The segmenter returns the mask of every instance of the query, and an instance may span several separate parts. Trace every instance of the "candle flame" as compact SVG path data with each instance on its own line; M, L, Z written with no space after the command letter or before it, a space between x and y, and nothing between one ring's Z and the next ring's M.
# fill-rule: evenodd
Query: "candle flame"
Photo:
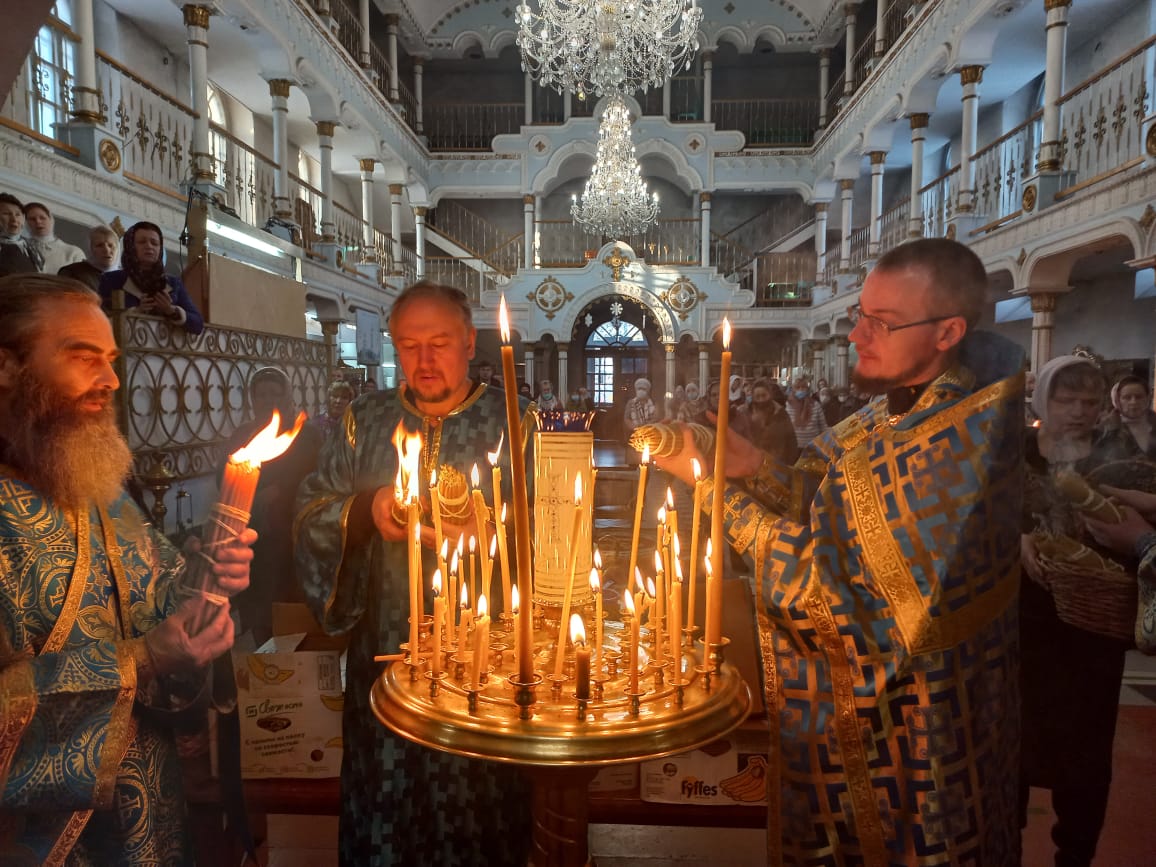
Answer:
M708 538L706 544L705 549L706 557L711 558L713 551L713 539Z
M443 538L440 554L442 561L446 560L448 556L448 549L449 541L447 538Z
M429 487L432 488L438 488L438 475L436 467L431 471Z
M674 505L673 494L671 488L668 486L666 496L666 505L668 510L674 510Z
M603 569L603 563L599 548L596 546L593 553L593 563L595 568L599 570Z
M652 599L656 598L656 589L654 581L652 578L647 578L646 583L646 592L649 598Z
M649 443L645 443L641 458L641 464L648 464L650 459Z
M489 555L491 558L495 558L497 549L497 537L498 536L494 535L490 537Z
M432 585L432 591L434 596L442 596L442 576L440 568L434 571L431 581Z
M491 466L497 466L498 462L504 442L504 429L501 433L499 441L494 451L492 452L487 452L487 457Z
M580 506L582 501L583 486L582 483L582 474L580 472L576 474L574 490L575 494L575 506Z
M464 536L459 536L456 546L456 552L459 558L460 559L464 554L464 544L465 540Z
M694 479L697 483L701 478L701 466L697 458L692 458L692 470Z
M731 339L731 326L729 322L729 318L724 317L722 342L724 350L729 350Z
M636 566L635 571L635 584L638 588L642 588L643 581L641 572L639 567Z
M476 544L476 539L474 536L470 536L468 541L468 545L471 556L476 552L477 545Z
M510 344L510 331L508 311L505 297L503 293L500 300L499 313L499 322L502 342L506 344Z
M284 433L279 433L281 417L279 411L275 410L268 425L260 431L246 444L230 456L229 460L236 463L244 463L255 469L260 468L262 463L278 458L288 449L304 424L305 414L299 413L291 430Z
M676 560L674 564L674 569L676 580L680 582L683 580L683 574L681 565L680 561Z
M488 612L488 603L485 595L481 594L478 599L477 608L477 614L478 618L487 616Z
M460 595L460 607L463 611L469 608L468 600L468 585L463 582Z
M459 551L455 550L450 561L450 570L451 574L456 575L458 574L460 566L460 556Z
M598 593L600 592L600 580L597 568L592 568L589 577L589 583L593 592Z
M515 584L511 589L511 610L513 614L517 615L520 607L520 597L518 588Z
M470 478L472 487L476 489L480 484L480 476L477 463L475 462L472 467Z
M398 456L397 490L406 504L416 502L419 498L420 459L422 447L422 440L420 434L409 434L400 422L394 432L392 440Z
M585 645L585 634L584 625L581 616L577 613L572 613L570 620L570 631L571 641L576 647L579 645Z
M624 597L625 607L632 617L635 613L635 607L632 594L626 593Z
M665 506L660 506L657 512L657 519L659 524L665 524L666 521L667 511Z
M507 504L503 503L501 514L501 522L504 524L507 518Z
M679 557L681 553L681 546L678 534L674 532L672 539L672 548L675 559Z
M659 550L655 550L654 555L655 564L656 568L656 572L664 572L663 564L662 556Z

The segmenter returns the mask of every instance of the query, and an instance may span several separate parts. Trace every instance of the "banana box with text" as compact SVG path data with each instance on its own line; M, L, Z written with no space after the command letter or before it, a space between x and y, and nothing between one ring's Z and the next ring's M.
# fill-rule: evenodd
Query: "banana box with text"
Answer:
M253 652L233 652L233 661L237 684L241 745L241 772L244 779L279 778L323 778L339 776L342 756L342 719L344 684L344 657L339 649L328 647L313 650L306 632L275 636Z
M741 729L702 748L690 752L643 762L640 773L640 794L643 801L671 804L698 804L728 806L766 806L766 785L768 736L764 727L760 730Z

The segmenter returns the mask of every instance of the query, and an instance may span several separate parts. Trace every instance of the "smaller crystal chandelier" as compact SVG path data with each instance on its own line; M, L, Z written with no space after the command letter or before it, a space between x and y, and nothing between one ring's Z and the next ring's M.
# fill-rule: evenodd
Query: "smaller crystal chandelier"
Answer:
M532 12L528 0L516 7L519 26L517 42L521 50L523 70L531 72L542 86L553 87L561 93L575 92L582 101L590 92L600 97L616 92L626 94L661 86L684 61L689 66L698 47L697 30L703 15L695 0L538 0L539 13Z
M631 136L631 119L626 105L621 96L612 96L607 103L600 125L595 164L586 184L580 201L574 196L570 215L590 234L598 234L621 238L642 233L655 219L658 212L658 195L649 196L646 185L642 179Z

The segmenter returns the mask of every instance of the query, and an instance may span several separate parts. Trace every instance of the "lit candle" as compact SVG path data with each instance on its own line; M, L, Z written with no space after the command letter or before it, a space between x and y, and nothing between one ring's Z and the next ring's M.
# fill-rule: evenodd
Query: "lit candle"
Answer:
M447 584L447 612L449 633L446 641L453 641L453 626L455 625L457 616L451 600L459 597L459 579L461 559L459 550L455 549L451 558Z
M511 588L510 607L510 612L516 623L519 613L520 603L518 587L516 585ZM519 631L515 629L513 635L513 647L515 660L519 659L519 639L520 641Z
M459 598L461 590L465 585L465 577L467 573L467 567L465 561L465 536L459 535L455 551L455 564L451 568L451 572L454 579L454 594L448 598ZM465 650L464 646L461 650Z
M445 618L445 598L442 591L442 571L438 568L434 573L432 579L433 607L432 662L432 672L435 677L440 676L442 669L443 622Z
M468 647L469 611L469 602L468 587L463 583L460 593L458 637L458 651L459 657L464 659L464 655Z
M471 669L471 681L475 689L480 688L481 680L486 671L486 666L489 648L489 638L490 618L488 614L487 601L485 596L481 596L478 600L478 616L474 624L474 637L473 655Z
M724 318L722 339L723 349L721 360L720 387L715 443L714 484L711 521L711 534L712 551L711 574L714 580L708 588L707 599L707 616L705 640L708 649L721 641L723 559L725 545L724 528L724 519L726 480L725 464L727 432L729 421L729 383L732 356L730 350L731 329L729 319Z
M664 590L666 583L666 579L665 564L657 551L655 553L655 567L656 565L654 584L656 589L654 593L655 601L655 617L660 621L664 618L666 611L666 600Z
M706 599L709 613L710 602L713 597L714 578L713 571L713 541L708 537L706 545L706 552L704 560ZM707 641L704 634L704 642Z
M419 629L424 609L422 589L419 482L420 457L422 445L420 436L408 434L399 422L393 436L393 442L398 455L398 485L396 489L406 510L407 545L410 610L409 648L411 664L416 664L420 658Z
M603 600L599 570L597 566L591 569L589 580L591 588L594 593L596 605L595 634L595 655L594 668L596 673L601 674L602 668L603 617Z
M673 539L678 533L678 514L674 504L674 499L672 489L668 486L666 498L668 531L666 535L667 544L669 549L669 555L667 565L667 574L673 574L673 560L676 556L673 547Z
M489 546L487 528L489 517L488 509L485 503L484 495L480 487L480 475L478 466L475 462L471 471L472 494L480 570L484 580L487 568Z
M559 632L556 651L554 677L561 678L565 656L565 631L569 620L578 555L578 548L583 518L582 499L583 489L581 471L575 475L575 504L569 550L570 560L559 625Z
M219 499L210 512L212 519L207 522L203 550L211 551L240 534L248 524L262 464L281 456L289 448L305 422L305 413L299 413L290 432L280 433L280 413L275 410L268 425L260 431L242 448L230 455L224 470ZM219 591L207 560L203 558L190 558L187 564L189 586L201 592L203 605L191 628L192 635L206 627L225 598Z
M448 539L443 538L438 547L438 552L437 567L446 578L446 590L451 589L449 585L449 573L447 567L447 562L449 550ZM446 593L447 598L452 599L452 595Z
M482 579L482 592L488 599L492 597L490 593L493 567L496 553L497 540L496 535L490 537L490 542L488 556L486 559Z
M663 636L662 621L659 610L661 599L653 580L647 579L647 588L648 601L652 607L653 615L650 620L654 650L655 663L661 667L663 660Z
M632 533L632 540L628 565L626 593L630 592L630 579L636 571L640 532L649 464L649 444L643 448L640 465L634 522Z
M672 666L672 675L676 681L681 678L682 658L681 647L682 595L681 566L675 561L675 573L672 577L670 588L670 600L668 624Z
M499 315L502 345L500 350L505 388L507 427L511 441L511 463L514 516L518 563L517 579L520 598L526 601L519 613L517 628L520 641L518 645L518 680L524 683L529 683L533 676L532 589L530 584L532 575L531 556L530 521L523 441L517 396L517 382L505 295L501 298Z
M692 459L692 469L695 482L694 486L692 524L692 536L690 554L690 567L687 612L686 611L687 628L693 630L695 621L696 586L702 498L701 466L697 459Z
M468 555L467 559L469 576L469 585L471 598L478 599L478 592L476 563L477 543L474 536L470 536L468 542Z
M505 523L506 519L506 507L502 500L501 487L501 469L499 465L500 454L504 440L504 431L495 450L486 454L492 468L493 512L495 523L495 534L498 541L498 554L501 566L503 595L502 599L503 611L508 613L510 609L510 592L511 584Z
M666 528L667 530L666 517L667 514L665 505L659 507L657 514L656 531L656 539L655 554L656 568L661 570L666 568L666 560L668 556L666 537Z
M585 632L581 616L575 612L570 619L570 633L575 652L575 665L576 697L580 700L588 700L590 696L591 655L585 639Z
M639 666L640 625L641 613L641 602L636 606L634 598L631 593L627 592L624 597L624 603L631 620L631 633L629 651L629 689L632 694L637 694L639 690L638 670Z

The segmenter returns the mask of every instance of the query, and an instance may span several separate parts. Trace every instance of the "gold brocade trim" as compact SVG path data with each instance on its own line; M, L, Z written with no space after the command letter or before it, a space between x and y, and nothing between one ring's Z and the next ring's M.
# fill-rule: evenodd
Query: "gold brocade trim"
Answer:
M136 650L132 641L123 641L117 643L117 666L121 679L121 686L112 709L93 791L93 803L98 810L111 808L121 764L136 732L136 722L133 712L137 684Z
M76 548L77 552L65 599L58 618L40 651L41 654L55 652L61 649L73 627L90 576L91 562L90 521L87 510L78 511L75 524L77 533Z
M296 548L299 538L300 528L304 520L320 509L330 505L343 499L340 495L329 494L312 500L303 507L294 518L291 530L291 539L293 547Z
M768 829L767 850L768 864L780 864L782 860L780 753L780 734L778 714L778 684L777 661L774 650L774 638L773 627L766 611L763 586L767 544L771 531L770 523L765 521L759 531L754 556L754 572L756 584L756 617L759 645L763 662L764 690L768 729L767 772L765 776L765 791L767 803Z
M35 688L34 677L30 659L14 661L5 660L5 668L0 671L0 791L4 791L17 747L38 706L38 695Z
M422 415L422 479L427 485L437 465L440 451L443 428L442 418Z
M846 649L818 580L813 579L806 593L804 604L824 649L831 675L837 736L854 817L854 825L860 846L863 863L867 867L885 867L888 861L881 820L874 798L866 753L860 733L854 696L854 684Z
M348 525L349 513L356 497L348 497L343 505L339 521L341 534L340 545L340 553L338 563L333 575L333 586L326 600L324 609L326 622L331 622L331 612L340 584L340 577L344 562L348 536Z
M121 628L121 637L127 639L131 637L132 624L131 617L131 603L129 583L125 575L120 553L121 549L111 529L112 523L109 515L103 507L99 507L98 512L104 545L109 567L117 597Z
M343 415L344 430L345 436L348 444L351 449L356 449L356 419L352 409L352 405L348 405Z
M65 864L67 858L86 825L92 814L92 809L74 812L47 856L44 863L43 867L58 867Z

